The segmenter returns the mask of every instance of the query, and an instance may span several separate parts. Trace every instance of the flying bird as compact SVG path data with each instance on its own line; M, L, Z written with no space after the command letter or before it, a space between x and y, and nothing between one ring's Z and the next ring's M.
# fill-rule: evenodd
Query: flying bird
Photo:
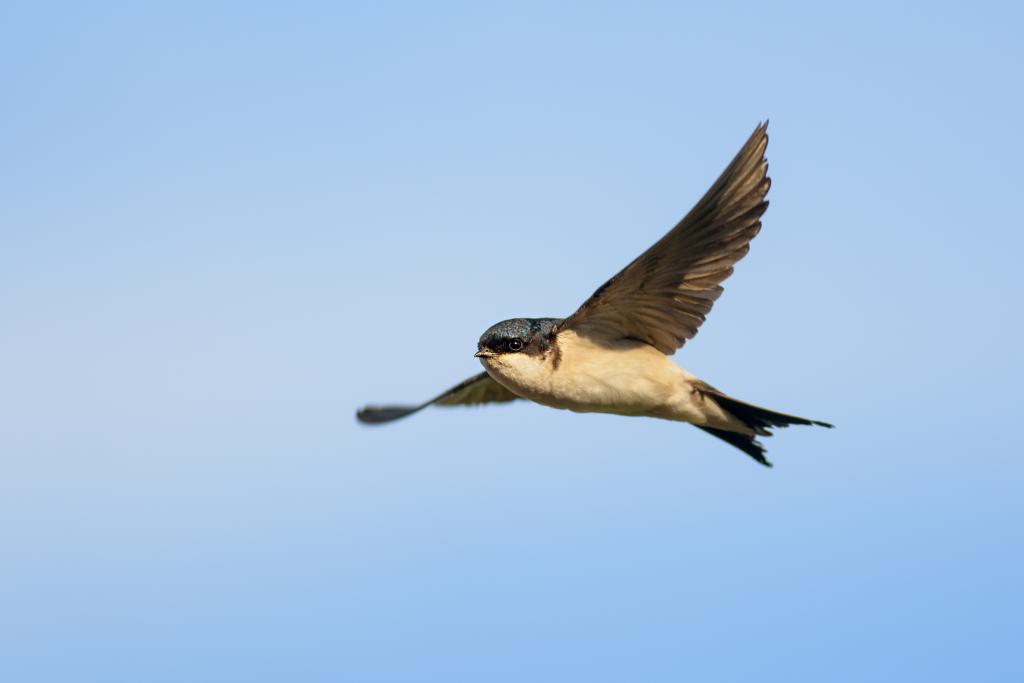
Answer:
M554 408L632 416L646 416L690 423L744 452L763 465L771 467L758 436L771 436L771 429L793 425L816 425L832 428L830 424L770 410L735 399L673 363L669 357L695 335L723 290L721 283L732 274L734 265L748 253L750 241L758 234L768 203L767 122L760 124L714 184L682 220L650 248L596 290L580 308L567 318L514 318L494 324L481 335L475 355L485 370L423 404L411 406L367 406L357 412L358 421L369 424L386 423L412 414L430 405L447 406L510 402L521 398Z

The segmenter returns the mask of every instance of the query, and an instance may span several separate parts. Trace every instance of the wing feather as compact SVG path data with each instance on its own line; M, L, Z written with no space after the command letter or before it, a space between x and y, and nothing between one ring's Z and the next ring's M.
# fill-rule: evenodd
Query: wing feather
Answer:
M357 411L357 419L364 424L379 424L393 421L417 412L430 405L449 406L507 402L518 399L518 396L491 378L485 371L471 377L434 398L419 405L407 406L367 406Z
M599 288L575 313L558 326L558 330L570 329L599 341L629 338L645 341L669 356L695 335L722 291L721 283L732 274L734 265L749 252L749 242L760 232L760 219L769 204L765 198L771 184L765 152L768 140L766 122L758 126L740 151L704 196L680 222L654 245Z

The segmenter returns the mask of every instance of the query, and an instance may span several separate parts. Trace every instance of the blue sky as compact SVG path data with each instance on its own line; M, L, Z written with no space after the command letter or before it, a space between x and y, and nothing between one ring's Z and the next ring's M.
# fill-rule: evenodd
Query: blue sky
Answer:
M288 9L189 2L158 9L123 4L12 4L0 8L0 317L0 464L0 678L12 681L347 681L1010 680L1024 673L1019 651L1024 467L1019 441L1021 188L1021 10L1008 3L891 5L866 2L840 8L786 3L437 5L298 3ZM471 355L480 332L504 317L564 315L672 225L705 190L759 121L770 116L771 205L761 231L705 326L675 359L699 377L752 402L837 423L837 430L786 429L768 442L773 471L684 424L547 410L530 404L427 412L383 429L361 429L352 414L362 403L423 399L479 370Z

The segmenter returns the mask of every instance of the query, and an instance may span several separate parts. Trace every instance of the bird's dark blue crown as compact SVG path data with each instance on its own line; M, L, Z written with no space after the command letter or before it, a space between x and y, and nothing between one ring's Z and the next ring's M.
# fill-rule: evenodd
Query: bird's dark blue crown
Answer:
M516 339L522 342L523 347L527 347L533 342L543 342L545 346L557 325L563 319L553 318L518 318L502 321L487 329L480 338L478 348L499 352L506 351L508 342Z

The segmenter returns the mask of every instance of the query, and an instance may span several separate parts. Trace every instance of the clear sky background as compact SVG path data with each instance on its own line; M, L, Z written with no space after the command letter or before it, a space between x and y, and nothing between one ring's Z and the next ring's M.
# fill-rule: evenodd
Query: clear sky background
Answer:
M692 4L300 4L278 7L184 1L160 8L90 3L5 3L0 11L0 649L2 681L578 681L1011 680L1023 676L1024 451L1019 438L1021 367L1022 13L1013 3ZM425 399L480 369L472 355L480 332L508 316L564 316L686 213L762 118L770 117L771 204L762 230L701 332L675 359L697 375L745 400L837 423L836 431L789 428L768 441L773 471L685 424L555 411L528 404L433 411L381 429L359 427L352 413L363 403Z

